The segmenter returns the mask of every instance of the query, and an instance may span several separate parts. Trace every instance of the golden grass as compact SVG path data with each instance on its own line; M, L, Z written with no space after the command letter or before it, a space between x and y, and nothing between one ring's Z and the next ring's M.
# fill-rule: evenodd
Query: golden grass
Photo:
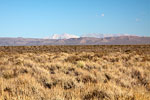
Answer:
M55 46L46 46L40 47L36 46L32 47L0 47L0 100L150 100L150 46L148 45L139 46L134 46L65 46Z

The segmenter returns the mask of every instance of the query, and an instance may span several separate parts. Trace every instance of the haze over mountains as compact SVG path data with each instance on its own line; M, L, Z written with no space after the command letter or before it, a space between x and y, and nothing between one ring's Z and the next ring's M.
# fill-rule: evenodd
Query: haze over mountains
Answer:
M61 35L55 34L51 37L45 39L29 38L0 38L0 46L23 46L40 45L129 45L146 44L150 44L150 37L145 37L135 36L126 34L120 35L122 34L93 34L93 37L92 34L84 35L82 36L84 37L75 36L77 35L71 35L66 33Z

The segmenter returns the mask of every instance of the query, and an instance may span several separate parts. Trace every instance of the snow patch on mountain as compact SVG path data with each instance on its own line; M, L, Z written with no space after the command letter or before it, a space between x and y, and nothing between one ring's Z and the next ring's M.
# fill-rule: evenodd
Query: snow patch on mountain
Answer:
M53 39L66 39L75 38L79 38L79 36L66 33L62 34L55 34L50 38Z

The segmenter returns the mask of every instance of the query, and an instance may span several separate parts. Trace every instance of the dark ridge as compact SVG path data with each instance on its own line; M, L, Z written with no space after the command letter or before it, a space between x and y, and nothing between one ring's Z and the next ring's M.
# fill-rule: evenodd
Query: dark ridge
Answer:
M62 39L44 39L28 38L0 38L0 46L30 46L47 45L139 45L150 44L150 37L146 37L130 36L121 36L119 37L111 37L101 38L85 37L78 38Z

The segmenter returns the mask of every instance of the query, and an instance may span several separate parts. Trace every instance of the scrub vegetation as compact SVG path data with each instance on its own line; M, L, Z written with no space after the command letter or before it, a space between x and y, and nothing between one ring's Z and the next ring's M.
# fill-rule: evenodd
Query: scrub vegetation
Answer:
M96 45L94 46L90 46L29 46L0 47L0 100L150 100L150 45L117 45L111 46L113 45L105 46L107 45L100 46Z

